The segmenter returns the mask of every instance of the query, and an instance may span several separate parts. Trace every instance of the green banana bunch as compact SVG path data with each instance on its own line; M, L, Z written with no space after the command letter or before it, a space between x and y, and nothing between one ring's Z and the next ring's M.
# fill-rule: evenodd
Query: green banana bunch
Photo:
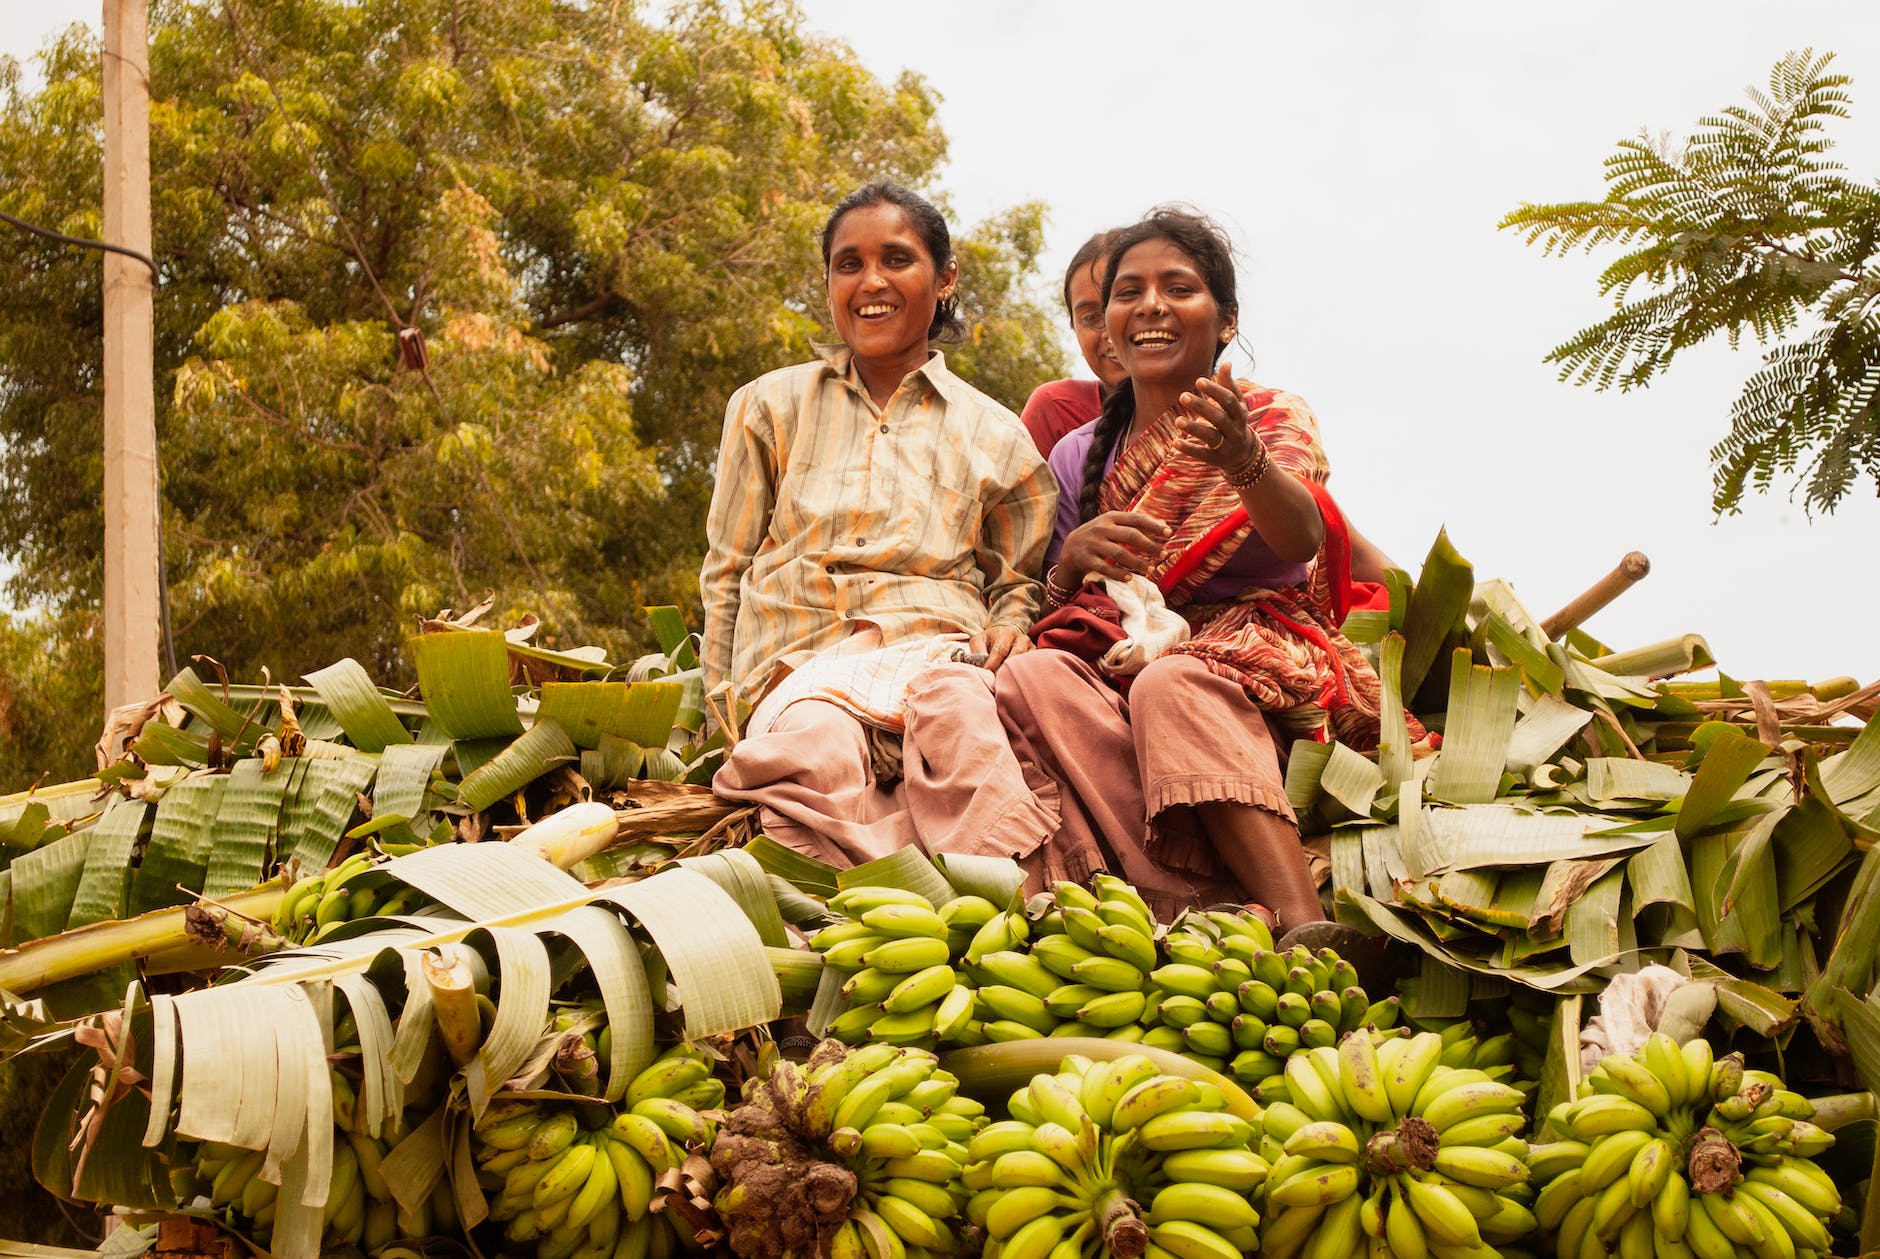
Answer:
M771 1255L782 1237L789 1253L818 1253L850 1259L898 1259L950 1253L961 1243L960 1216L967 1198L960 1181L969 1142L986 1121L982 1105L958 1094L956 1077L941 1068L932 1052L876 1041L851 1049L831 1038L821 1043L804 1066L768 1054L710 1151L721 1185L713 1205L728 1224L732 1249L742 1255Z
M296 880L286 892L270 923L275 933L297 944L318 943L341 924L370 917L401 914L431 904L429 897L374 870L371 850L361 850L327 871Z
M1555 1141L1532 1147L1529 1162L1538 1191L1532 1209L1539 1225L1554 1236L1556 1252L1565 1259L1616 1251L1625 1259L1755 1256L1760 1259L1826 1255L1831 1247L1827 1224L1841 1207L1837 1185L1809 1157L1832 1145L1833 1137L1812 1123L1813 1105L1768 1073L1744 1071L1740 1054L1714 1059L1708 1042L1698 1038L1680 1046L1664 1033L1653 1033L1633 1058L1609 1054L1583 1082L1579 1099L1557 1106L1546 1124Z
M829 967L843 974L842 993L849 1007L826 1027L829 1035L854 1045L873 1040L902 1046L973 1045L1057 1034L1137 1039L1155 1016L1146 974L1157 965L1157 923L1145 902L1125 880L1100 872L1087 886L1064 882L1053 889L1036 923L1020 908L1001 910L980 896L961 896L936 907L923 897L897 888L851 887L830 898L830 908L848 919L821 930L809 942Z
M1446 1046L1441 1060L1445 1066L1477 1068L1492 1078L1514 1085L1526 1094L1531 1105L1537 1098L1552 1020L1552 1006L1532 1010L1522 996L1511 994L1471 1001L1468 1014L1456 1019L1425 1019L1406 1016L1405 1025L1417 1032L1433 1031L1442 1035ZM1407 1006L1414 1008L1418 979L1414 976L1399 983L1399 991ZM1492 1036L1487 1033L1492 1028L1505 1028Z
M1183 1054L1247 1083L1263 1103L1286 1100L1285 1063L1294 1054L1311 1048L1332 1048L1340 1038L1360 1028L1390 1029L1398 1021L1400 1002L1396 996L1372 1003L1358 981L1357 969L1330 949L1276 951L1269 931L1259 919L1218 910L1185 914L1170 930L1162 944L1170 961L1150 974L1163 995L1157 1011L1159 1026L1143 1034L1143 1043Z
M1256 1248L1259 1216L1251 1201L1267 1177L1268 1165L1253 1148L1255 1128L1227 1111L1219 1087L1162 1072L1147 1055L1133 1054L1099 1063L1077 1055L1066 1056L1056 1074L1038 1074L1007 1101L1010 1119L985 1126L969 1143L962 1183L970 1195L965 1208L967 1219L986 1234L986 1259L1045 1259L1052 1254L1138 1255L1151 1246L1182 1259L1234 1259Z
M724 1101L724 1084L713 1076L714 1059L688 1044L673 1046L631 1080L617 1109L595 1102L502 1097L492 1101L472 1130L472 1156L479 1186L490 1196L490 1218L504 1225L504 1234L512 1242L535 1242L536 1259L603 1259L616 1253L641 1256L670 1253L677 1244L670 1219L650 1211L658 1176L680 1166L690 1151L703 1151L711 1144L718 1126L712 1118ZM571 1043L590 1049L583 1036L568 1038Z
M1139 893L1122 878L1099 872L1085 885L1062 881L1031 903L1034 918L971 895L935 907L923 897L899 888L850 887L830 899L830 908L846 918L814 935L810 944L838 974L848 1008L829 1023L826 1034L854 1045L870 1041L925 1047L1074 1036L1141 1042L1259 1085L1262 1101L1284 1098L1284 1060L1298 1049L1334 1045L1339 1036L1361 1026L1388 1028L1398 1020L1398 998L1370 1002L1353 967L1330 950L1277 952L1267 925L1250 913L1227 910L1189 911L1164 931Z
M986 1041L1024 1040L1049 1035L1136 1039L1152 1014L1146 974L1157 965L1157 921L1135 889L1118 877L1099 872L1087 886L1061 881L1049 893L1049 906L1031 930L1028 950L979 948L968 956L967 975L974 987L974 1016Z
M953 965L979 930L1000 916L984 898L963 896L940 911L923 895L897 888L860 886L843 890L829 900L830 908L847 919L820 930L809 941L828 967L845 975L841 992L849 1007L830 1023L828 1034L851 1044L879 1041L894 1045L932 1047L944 1032L959 1032L970 1018L974 1000Z
M382 1161L411 1130L402 1117L386 1124L378 1137L337 1125L334 1131L331 1181L324 1210L323 1246L334 1247L353 1245L374 1249L401 1238L414 1239L432 1236L439 1218L436 1193L415 1211L400 1213L381 1170ZM280 1185L264 1178L265 1151L244 1149L215 1142L199 1144L192 1167L194 1190L206 1195L211 1206L223 1210L224 1220L264 1247L272 1238ZM442 1218L455 1219L453 1203ZM449 1186L439 1185L446 1199Z
M1270 1163L1259 1252L1268 1259L1335 1259L1362 1254L1403 1259L1469 1254L1487 1256L1527 1235L1534 1227L1523 1187L1529 1176L1522 1093L1476 1069L1443 1065L1444 1038L1433 1031L1401 1038L1363 1029L1347 1034L1335 1047L1311 1047L1287 1058L1284 1071L1289 1099L1266 1107L1261 1152Z

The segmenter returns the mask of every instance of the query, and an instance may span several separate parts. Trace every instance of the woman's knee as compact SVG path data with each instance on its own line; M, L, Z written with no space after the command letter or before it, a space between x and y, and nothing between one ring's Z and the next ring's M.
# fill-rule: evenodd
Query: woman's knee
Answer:
M1184 654L1165 654L1151 661L1136 675L1129 691L1133 709L1153 708L1164 703L1181 703L1192 699L1192 693L1213 676L1199 658Z
M1007 658L994 675L994 690L1000 712L1005 712L1015 703L1026 702L1037 704L1039 696L1062 692L1067 687L1086 685L1081 678L1087 668L1079 658L1067 652L1053 649L1038 649Z

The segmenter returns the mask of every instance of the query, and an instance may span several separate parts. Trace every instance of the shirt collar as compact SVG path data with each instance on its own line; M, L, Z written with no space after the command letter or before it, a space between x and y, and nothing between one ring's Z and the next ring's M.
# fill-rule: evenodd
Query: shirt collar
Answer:
M963 390L968 387L947 367L943 352L932 351L925 363L912 374L923 377L929 387L949 403L958 403ZM825 343L812 343L813 350L831 369L832 378L840 380L850 377L852 366L852 351L842 342Z

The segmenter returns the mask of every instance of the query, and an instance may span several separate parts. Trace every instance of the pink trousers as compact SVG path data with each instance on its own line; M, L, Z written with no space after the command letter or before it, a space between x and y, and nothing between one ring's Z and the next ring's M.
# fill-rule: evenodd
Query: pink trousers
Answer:
M1060 828L1043 851L1042 864L1063 869L1048 876L1082 878L1089 868L1108 868L1135 883L1163 914L1189 904L1242 900L1246 893L1220 862L1189 806L1217 801L1255 806L1291 821L1277 749L1266 719L1239 685L1213 673L1197 658L1181 655L1158 658L1136 676L1126 700L1089 663L1067 652L1040 649L1012 658L997 675L996 691L1000 718L1018 760L1039 767L1059 787Z
M717 795L759 805L764 833L799 852L842 867L861 864L914 844L930 855L958 853L1028 858L1058 826L1057 789L1042 773L1023 769L1007 742L995 704L992 674L971 665L948 663L928 669L910 691L906 733L902 741L902 778L889 784L877 780L867 726L839 705L818 699L794 702L767 733L739 741L713 781Z

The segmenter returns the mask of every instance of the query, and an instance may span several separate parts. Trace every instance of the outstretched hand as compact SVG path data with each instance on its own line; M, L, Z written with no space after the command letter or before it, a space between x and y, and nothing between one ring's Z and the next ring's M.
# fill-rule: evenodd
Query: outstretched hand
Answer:
M1197 378L1193 391L1184 392L1179 399L1184 413L1176 418L1176 425L1183 435L1176 443L1178 451L1218 468L1227 469L1243 465L1254 455L1254 445L1260 441L1252 426L1259 413L1250 414L1235 382L1231 365L1223 360L1213 376Z

